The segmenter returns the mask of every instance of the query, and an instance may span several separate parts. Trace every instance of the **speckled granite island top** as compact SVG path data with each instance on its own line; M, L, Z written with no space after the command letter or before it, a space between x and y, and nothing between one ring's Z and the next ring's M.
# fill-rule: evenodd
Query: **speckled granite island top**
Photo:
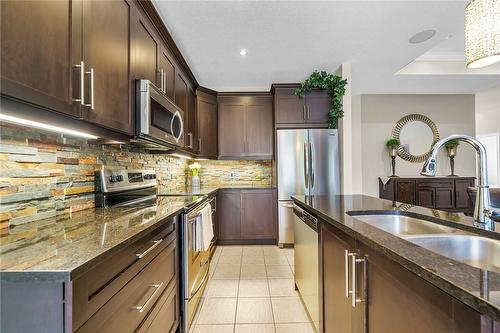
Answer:
M500 224L496 223L497 232L487 231L474 227L472 219L461 214L451 213L404 204L362 195L341 195L337 196L319 196L313 197L297 196L293 198L296 203L315 215L322 220L333 225L358 241L390 258L424 279L481 313L487 315L495 320L500 321L500 273L476 268L437 254L415 244L356 219L356 214L381 214L385 213L406 215L435 222L496 239L500 239Z
M90 209L67 215L32 222L12 227L7 234L0 236L0 275L3 280L56 280L67 281L75 278L83 273L105 258L138 239L156 227L158 223L178 214L186 207L198 201L201 197L185 196L187 197L164 197L159 199L157 205L143 208L100 208Z

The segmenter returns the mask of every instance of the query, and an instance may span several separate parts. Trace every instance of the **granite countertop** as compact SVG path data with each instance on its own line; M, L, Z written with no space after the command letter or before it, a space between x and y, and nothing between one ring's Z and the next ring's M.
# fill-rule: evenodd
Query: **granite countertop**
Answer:
M244 184L204 187L196 189L187 188L174 192L160 193L156 205L142 208L93 208L70 214L62 215L11 227L8 232L0 236L0 280L47 280L68 281L81 275L103 259L111 255L144 235L158 226L163 221L193 207L208 195L215 194L217 190L229 188L246 189L271 189L275 186Z
M159 200L157 205L141 208L96 208L36 221L16 226L0 237L0 275L2 280L17 280L24 279L68 281L81 275L100 261L138 239L158 226L162 221L178 214L191 205L199 201L203 198L183 196L184 197L164 197Z
M383 254L479 312L500 321L500 273L476 268L445 257L363 222L356 218L355 214L379 214L386 213L407 215L415 217L422 217L428 220L500 240L500 233L493 231L488 231L474 227L472 218L460 214L447 212L399 203L362 195L340 195L336 196L319 196L313 197L297 196L293 197L295 202L324 221L331 224L367 246ZM500 223L496 223L496 230L500 231Z
M210 195L214 193L219 190L228 189L274 189L278 188L274 185L247 184L224 184L226 185L214 186L202 186L198 188L188 187L174 191L164 192L159 191L159 195Z

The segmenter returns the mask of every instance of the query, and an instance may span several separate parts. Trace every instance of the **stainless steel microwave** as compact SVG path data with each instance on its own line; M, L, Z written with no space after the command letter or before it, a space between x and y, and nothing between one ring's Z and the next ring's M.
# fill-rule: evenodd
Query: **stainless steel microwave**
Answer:
M183 120L184 114L161 90L148 80L136 80L136 109L137 113L136 122L136 137L142 141L150 142L152 145L159 146L163 145L167 146L184 147L184 135Z

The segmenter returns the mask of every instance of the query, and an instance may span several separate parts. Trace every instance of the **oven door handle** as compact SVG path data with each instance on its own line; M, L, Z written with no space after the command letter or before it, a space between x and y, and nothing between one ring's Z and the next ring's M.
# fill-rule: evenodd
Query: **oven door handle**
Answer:
M132 205L133 205L150 200L151 200L157 197L156 195L151 195L144 197L128 201L118 204L112 207L126 207Z
M190 300L198 293L205 283L209 275L210 269L210 259L209 259L205 262L204 266L207 266L208 264L208 267L205 274L200 283L194 291L191 291L190 296L188 299L188 301Z
M176 142L180 142L179 141L183 134L184 129L183 128L183 121L179 111L176 111L173 116L171 120L170 126L172 135L173 135ZM179 135L177 136L175 136L174 129L174 121L176 117L178 117L180 122L180 128Z

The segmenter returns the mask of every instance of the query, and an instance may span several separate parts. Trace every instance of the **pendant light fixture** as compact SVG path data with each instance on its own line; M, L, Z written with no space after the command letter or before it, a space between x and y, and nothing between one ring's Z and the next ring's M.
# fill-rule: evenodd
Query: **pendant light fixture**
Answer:
M465 12L465 37L467 64L467 68L479 68L494 64L500 61L500 0L472 0L467 6Z

